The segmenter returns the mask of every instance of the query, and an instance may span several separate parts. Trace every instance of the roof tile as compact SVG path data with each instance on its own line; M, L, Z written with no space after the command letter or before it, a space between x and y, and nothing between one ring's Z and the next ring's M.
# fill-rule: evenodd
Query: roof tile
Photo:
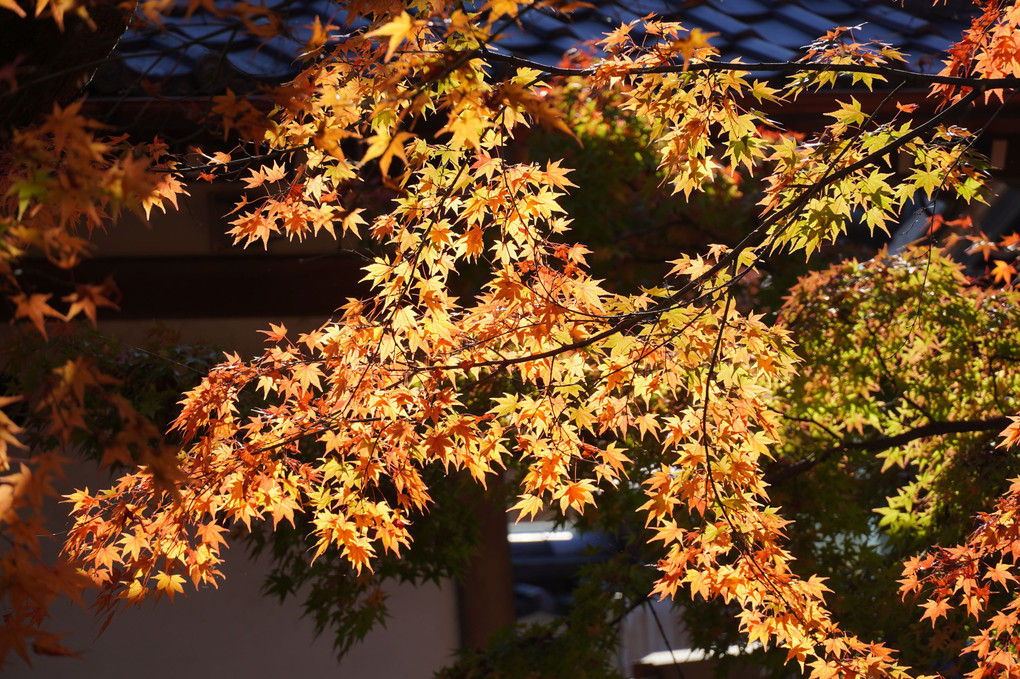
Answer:
M840 19L844 17L848 17L860 11L860 3L855 3L850 0L797 0L797 4L816 13L816 14L834 19ZM839 25L838 23L833 23L830 28Z
M775 14L780 20L785 21L811 34L810 38L805 45L823 35L834 27L833 20L797 5L789 4L777 8Z
M682 15L685 26L690 27L696 26L703 29L708 29L722 33L728 36L735 37L747 35L754 35L753 29L748 25L719 10L707 5L700 5L685 10Z
M570 23L561 18L549 15L539 11L534 11L522 16L520 21L524 31L541 38L550 40L565 36L576 38L570 27Z
M679 20L687 27L718 33L710 42L728 57L740 57L745 61L786 61L800 57L800 48L839 25L858 26L852 34L857 41L880 40L906 52L910 66L931 71L938 64L929 56L944 51L966 26L964 16L954 18L902 8L896 0L712 0L692 7L687 0L590 0L591 5L568 14L530 10L518 24L510 26L498 42L499 48L549 65L558 62L565 51L584 41L599 40L621 23L633 22L650 13L659 13L669 20ZM277 78L297 71L293 58L298 54L316 15L340 24L344 14L329 0L286 0L287 21L294 27L291 38L279 38L262 47L256 39L236 40L233 31L212 17L197 15L185 22L183 11L166 18L166 32L149 29L125 35L116 49L125 67L102 71L119 82L97 84L97 91L122 91L126 72L155 79L177 79L201 84L203 63L225 60L240 73L256 78ZM643 33L637 25L631 33L639 40ZM270 6L285 0L265 0ZM159 55L161 49L173 54Z
M924 30L931 30L932 28L925 19L911 15L905 12L891 7L880 5L873 5L864 9L863 15L869 19L907 35L911 35Z
M671 0L624 0L627 7L636 13L642 16L653 14L668 16L677 14L678 10L683 9L684 3Z
M755 27L757 35L766 40L793 50L797 50L811 43L818 36L813 32L809 33L802 30L791 23L774 18L770 18L766 21L756 22Z
M767 15L771 9L768 6L757 0L712 0L706 5L740 20L747 21Z
M919 35L911 41L920 48L919 52L924 55L931 54L941 54L952 41L949 40L941 35L933 33Z
M546 42L536 36L518 31L508 31L500 37L496 43L503 51L532 55L544 49Z
M281 79L293 74L295 69L292 63L296 56L300 51L301 45L295 41L282 37L274 37L260 46L240 52L227 52L227 58L236 69L260 79Z
M580 41L584 42L591 41L599 41L616 28L617 24L606 18L592 18L576 22L570 24L571 28Z
M749 37L741 40L739 44L740 52L744 55L749 56L755 61L781 62L795 59L799 54L795 51L781 46L773 42L756 37Z

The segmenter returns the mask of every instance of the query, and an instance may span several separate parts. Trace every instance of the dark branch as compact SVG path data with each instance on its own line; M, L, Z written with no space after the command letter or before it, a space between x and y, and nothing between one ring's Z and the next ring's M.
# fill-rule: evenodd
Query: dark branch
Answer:
M1007 416L999 416L981 420L967 420L948 422L934 422L914 428L894 436L882 437L859 441L848 441L820 453L766 473L765 482L774 485L805 472L830 459L851 451L879 452L898 447L919 439L949 434L980 432L997 432L1004 429L1013 421Z
M702 61L683 64L671 64L649 67L635 67L626 71L632 75L660 74L705 71L773 72L784 73L811 72L834 72L852 74L872 74L908 84L928 86L938 84L972 88L981 91L996 89L1011 89L1020 87L1020 77L1000 78L961 77L919 73L889 66L800 62L765 62L743 63L712 61ZM480 56L488 60L507 64L512 66L532 68L546 75L559 76L590 76L598 73L599 67L581 68L571 68L551 66L510 54L490 51Z
M106 60L129 24L131 11L113 0L100 0L88 6L89 20L68 12L63 29L51 20L31 17L31 6L28 18L20 18L5 9L0 21L0 66L13 65L17 67L19 86L0 93L0 100L4 101L0 114L0 137L6 136L11 128L32 124L51 111L54 104L65 106L80 97L98 65Z

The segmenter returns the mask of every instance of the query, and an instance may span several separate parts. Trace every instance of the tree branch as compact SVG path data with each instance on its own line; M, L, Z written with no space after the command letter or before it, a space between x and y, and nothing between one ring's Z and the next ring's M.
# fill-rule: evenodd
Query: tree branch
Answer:
M774 485L807 471L829 459L850 451L879 452L904 445L913 441L927 437L958 433L985 432L999 432L1011 423L1011 418L1006 415L979 420L966 420L947 422L931 422L894 436L881 437L867 440L846 442L784 467L780 467L765 474L765 482Z
M979 91L1020 87L1020 77L997 78L963 77L920 73L894 67L859 64L845 64L798 62L761 62L745 63L710 61L692 62L686 65L674 64L628 69L629 74L636 75L678 73L686 71L725 71L793 73L800 72L832 72L869 74L878 75L901 82L922 86L941 84L972 88ZM549 76L575 76L588 77L598 72L599 67L581 68L570 68L547 65L511 54L489 51L484 54L485 59L513 66L531 68Z

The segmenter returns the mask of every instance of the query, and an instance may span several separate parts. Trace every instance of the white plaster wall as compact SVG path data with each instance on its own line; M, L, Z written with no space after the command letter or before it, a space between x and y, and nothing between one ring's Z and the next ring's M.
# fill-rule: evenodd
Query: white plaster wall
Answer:
M72 631L65 639L69 647L82 652L82 659L34 657L31 669L17 657L1 675L11 679L70 677L77 679L180 679L184 677L243 677L250 679L293 677L312 677L425 679L449 661L457 638L453 586L396 586L389 595L392 616L386 628L375 630L338 665L327 636L315 639L312 621L302 618L299 603L292 600L281 606L276 600L261 596L259 592L265 568L238 555L226 568L227 579L218 588L189 593L188 598L130 609L118 615L103 634L98 636L101 622L83 611L64 607L55 611L51 629Z
M197 590L185 585L186 596L132 608L117 614L105 632L100 633L102 620L66 601L53 608L49 630L66 633L65 646L82 654L82 659L32 657L32 668L16 657L0 675L14 679L69 677L76 679L177 679L194 676L257 679L287 677L312 677L425 679L449 661L459 640L454 584L413 586L393 584L387 587L391 616L385 628L376 629L338 665L328 635L315 639L313 621L302 617L300 601L291 598L281 605L276 597L265 597L259 592L268 570L268 560L252 561L241 544L225 551L224 579L219 586ZM58 489L61 493L87 485L94 489L107 484L91 465L80 463L67 467L68 487ZM56 530L68 520L55 500L46 511L52 527Z

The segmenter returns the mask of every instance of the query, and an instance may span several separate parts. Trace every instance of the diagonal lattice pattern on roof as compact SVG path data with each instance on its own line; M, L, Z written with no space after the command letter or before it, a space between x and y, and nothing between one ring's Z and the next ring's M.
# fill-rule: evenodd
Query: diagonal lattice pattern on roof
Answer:
M584 43L597 41L622 23L634 22L650 14L716 34L709 42L719 50L722 61L739 58L745 62L783 62L798 59L805 46L836 26L854 26L854 38L859 41L882 41L906 54L911 69L933 72L940 67L939 57L969 24L969 14L951 7L908 9L891 0L711 0L699 3L680 0L597 0L590 6L565 14L539 9L528 12L500 35L495 48L550 66L560 61L564 54ZM168 16L163 30L147 29L127 33L116 48L119 58L99 71L92 89L99 94L120 94L137 89L143 78L165 84L163 94L201 93L232 83L244 90L243 79L280 80L296 73L295 56L299 54L317 16L341 24L345 13L337 4L324 0L286 0L274 8L284 17L290 33L264 42L215 17L197 15L186 20L182 14Z

